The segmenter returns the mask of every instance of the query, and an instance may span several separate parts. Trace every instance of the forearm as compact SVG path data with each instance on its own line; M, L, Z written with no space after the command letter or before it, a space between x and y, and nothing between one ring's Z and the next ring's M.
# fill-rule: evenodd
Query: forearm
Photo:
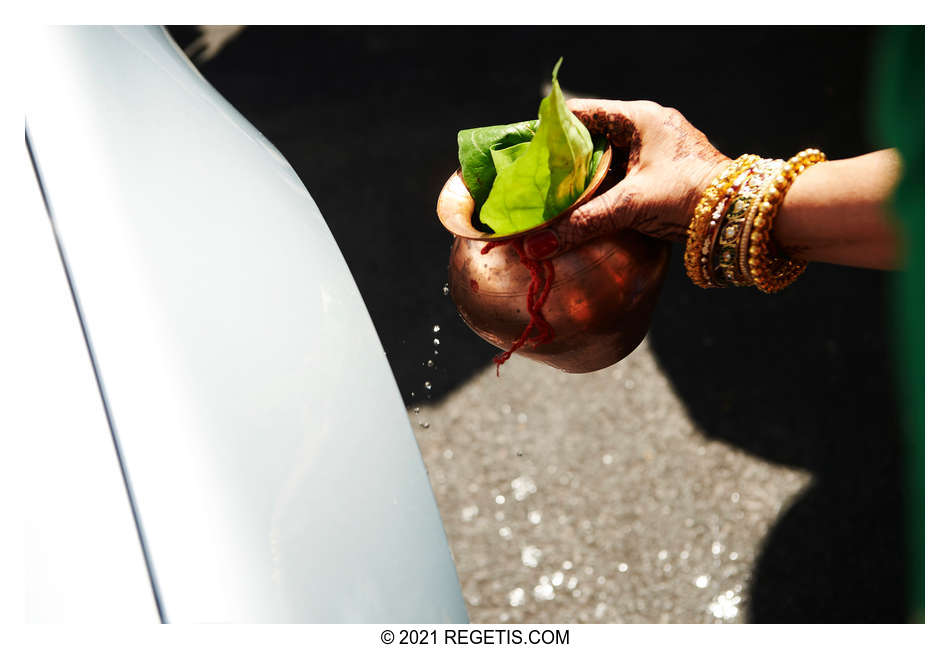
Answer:
M890 198L900 177L901 162L896 150L889 149L849 159L825 162L808 169L797 178L789 190L773 225L772 234L778 246L788 254L799 259L878 269L895 269L902 265L898 234L890 212Z

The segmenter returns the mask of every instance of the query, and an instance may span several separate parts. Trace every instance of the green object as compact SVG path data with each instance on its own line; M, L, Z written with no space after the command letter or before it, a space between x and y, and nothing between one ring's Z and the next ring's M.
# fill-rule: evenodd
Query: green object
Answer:
M567 107L557 79L560 59L552 72L552 92L540 102L539 121L461 131L458 138L463 180L475 199L478 220L496 234L503 235L515 234L540 225L563 212L584 192L595 168L606 147L606 141L599 137L597 152L589 132Z
M903 175L893 197L893 211L897 218L903 238L906 269L893 275L893 311L905 433L903 446L906 493L908 603L911 622L924 622L924 439L924 283L924 32L923 26L896 26L881 28L876 45L874 122L876 139L883 145L897 147L902 159Z
M538 128L538 119L511 124L462 130L458 134L459 159L461 166L463 181L475 200L476 213L480 209L489 196L496 174L494 154L522 143L530 142Z

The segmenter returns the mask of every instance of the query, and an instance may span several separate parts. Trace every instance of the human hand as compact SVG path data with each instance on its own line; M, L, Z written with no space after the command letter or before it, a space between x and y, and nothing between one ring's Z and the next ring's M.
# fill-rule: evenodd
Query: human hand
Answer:
M528 256L537 259L549 258L589 240L627 228L633 228L648 236L670 240L684 241L695 208L705 188L728 165L729 159L710 144L705 135L690 124L677 110L647 101L617 101L597 99L571 99L567 105L592 133L605 134L614 149L614 155L626 156L626 174L620 182L548 227L525 237L525 250Z

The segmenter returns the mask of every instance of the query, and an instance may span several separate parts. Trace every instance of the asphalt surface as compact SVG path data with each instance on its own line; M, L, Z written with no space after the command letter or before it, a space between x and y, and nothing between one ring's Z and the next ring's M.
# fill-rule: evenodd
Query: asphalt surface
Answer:
M796 285L774 297L746 290L700 291L684 277L677 247L646 344L614 368L574 377L516 357L494 376L493 349L468 330L443 292L450 238L435 219L434 203L443 181L456 168L455 133L462 128L521 120L533 116L553 63L562 54L561 85L578 94L622 99L645 98L676 107L726 153L785 157L812 145L839 159L875 149L868 117L868 69L875 33L863 28L248 28L201 67L208 80L278 147L312 193L345 256L380 335L410 413L437 497L473 621L568 622L903 621L904 615L901 452L888 315L888 275L814 264ZM709 43L728 43L731 56L711 61ZM793 64L778 66L777 52L797 51ZM195 36L188 27L172 31L183 45Z

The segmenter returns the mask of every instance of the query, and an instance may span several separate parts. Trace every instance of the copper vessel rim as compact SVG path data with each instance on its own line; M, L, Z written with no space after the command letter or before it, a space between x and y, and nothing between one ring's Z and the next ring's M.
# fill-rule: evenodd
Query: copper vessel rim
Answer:
M504 235L489 234L476 229L472 224L472 214L474 210L474 203L467 215L455 210L442 209L441 201L437 207L437 214L442 225L451 233L462 238L484 241L502 241L517 238L532 232L549 226L556 220L569 213L590 199L605 179L609 170L612 159L612 147L608 144L599 162L592 179L585 190L571 206L556 216L532 228L515 233ZM447 180L442 191L444 192L456 177L461 183L461 170L457 169Z

